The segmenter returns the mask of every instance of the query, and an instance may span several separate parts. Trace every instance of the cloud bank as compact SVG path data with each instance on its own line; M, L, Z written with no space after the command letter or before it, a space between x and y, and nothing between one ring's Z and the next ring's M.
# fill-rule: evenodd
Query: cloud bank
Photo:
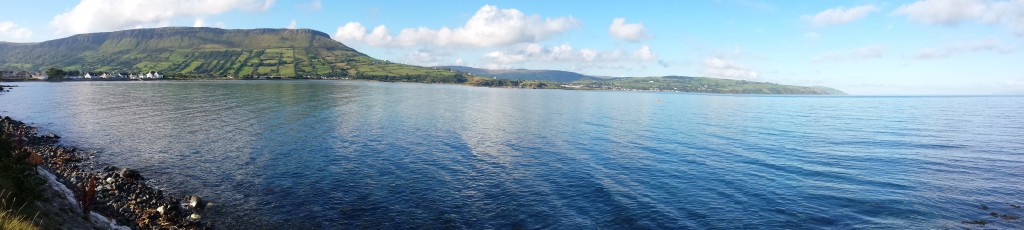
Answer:
M650 37L646 32L645 26L641 23L629 24L625 23L625 18L615 18L609 28L608 33L614 38L626 41L633 42L638 42L642 40L646 39Z
M814 15L805 15L801 17L805 22L814 27L825 27L846 24L863 18L877 9L874 5L864 5L851 8L839 7L825 10Z
M169 25L171 20L183 18L201 18L205 16L214 15L236 10L245 11L265 11L273 5L274 0L219 0L215 1L197 0L157 0L137 1L131 0L119 1L83 0L71 10L55 16L49 24L55 29L57 34L75 34L157 26L164 26Z
M480 58L483 62L483 67L493 69L503 69L516 68L525 63L530 62L543 62L547 63L556 62L573 64L573 69L592 68L620 68L622 63L639 63L656 60L656 55L649 46L644 45L636 50L630 52L621 50L601 51L586 48L578 49L568 44L564 44L556 46L546 46L532 42L531 44L519 45L509 50L501 51L494 51L486 53Z
M24 41L32 37L32 31L28 29L18 26L11 21L0 22L0 41Z
M954 26L966 22L973 21L987 24L1000 25L1008 29L1018 36L1024 36L1024 1L1020 0L998 1L970 0L925 0L903 5L894 11L893 14L905 16L911 20L924 24L929 25Z
M524 43L538 42L552 37L579 26L579 21L572 17L544 18L538 15L527 15L516 9L501 9L491 5L484 5L462 27L454 28L443 27L438 29L434 29L423 27L401 29L397 35L392 35L387 26L381 25L369 30L358 22L349 22L337 29L334 38L342 42L350 42L363 43L373 46L407 46L424 45L449 46L491 47Z

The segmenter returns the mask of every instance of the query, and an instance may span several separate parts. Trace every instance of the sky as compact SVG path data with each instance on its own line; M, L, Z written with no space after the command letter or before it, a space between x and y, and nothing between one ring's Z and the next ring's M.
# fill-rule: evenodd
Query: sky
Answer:
M0 2L0 42L38 42L84 33L167 26L195 26L234 29L267 28L310 28L330 34L332 38L371 56L396 62L425 66L456 65L495 69L547 69L572 71L595 76L626 77L659 76L700 76L812 86L828 86L859 95L955 95L1024 94L1024 0L824 1L697 0L693 1L346 1L305 0L85 0L77 1L35 0Z

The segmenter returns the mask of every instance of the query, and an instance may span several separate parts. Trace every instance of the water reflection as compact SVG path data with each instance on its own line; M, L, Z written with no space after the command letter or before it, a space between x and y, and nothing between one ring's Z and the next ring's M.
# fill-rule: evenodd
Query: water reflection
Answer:
M462 229L521 228L952 228L964 220L978 218L974 205L1013 202L1024 190L1017 178L1023 177L1024 125L1018 115L1024 113L1023 97L898 98L824 97L764 97L587 91L491 89L444 85L327 81L206 81L202 82L106 82L28 83L1 96L0 113L30 122L64 137L62 143L99 151L99 162L141 169L152 184L180 193L202 194L217 203L209 212L220 226L230 228L410 228L424 226Z

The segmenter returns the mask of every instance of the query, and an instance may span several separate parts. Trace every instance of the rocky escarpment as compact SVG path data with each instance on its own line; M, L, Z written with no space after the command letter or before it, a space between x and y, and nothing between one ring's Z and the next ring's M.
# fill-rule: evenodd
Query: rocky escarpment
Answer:
M50 179L62 183L63 187L51 190L68 190L70 197L50 202L66 202L71 199L75 209L81 208L81 212L70 212L59 210L65 213L87 213L98 218L108 218L122 226L128 226L133 229L211 229L211 226L203 222L201 213L208 203L198 196L184 196L171 194L147 185L143 176L136 170L111 166L100 167L91 161L92 154L75 148L57 145L59 136L51 134L47 135L38 135L35 128L5 116L0 121L0 129L6 137L13 139L20 151L25 151L29 156L28 164L37 164L44 178L51 172L55 177ZM55 214L54 221L63 221L75 219ZM61 228L89 229L93 226L60 226Z

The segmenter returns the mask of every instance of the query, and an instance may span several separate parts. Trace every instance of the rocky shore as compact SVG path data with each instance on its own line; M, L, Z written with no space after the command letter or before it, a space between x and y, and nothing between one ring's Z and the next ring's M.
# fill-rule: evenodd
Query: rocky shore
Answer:
M76 204L71 208L83 210L75 213L90 213L81 218L86 219L93 217L110 219L117 225L126 226L132 229L212 229L211 225L204 223L201 213L207 204L201 197L194 195L187 196L171 194L147 185L143 176L136 170L111 166L100 166L91 161L92 154L75 148L58 145L59 136L53 134L39 135L36 128L4 116L0 121L0 127L4 137L12 138L18 148L28 154L26 163L36 165L41 177L51 176L63 186L51 185L50 191L64 192L69 203ZM97 228L97 226L71 226L57 225L79 229ZM100 228L112 228L117 226L110 225Z

